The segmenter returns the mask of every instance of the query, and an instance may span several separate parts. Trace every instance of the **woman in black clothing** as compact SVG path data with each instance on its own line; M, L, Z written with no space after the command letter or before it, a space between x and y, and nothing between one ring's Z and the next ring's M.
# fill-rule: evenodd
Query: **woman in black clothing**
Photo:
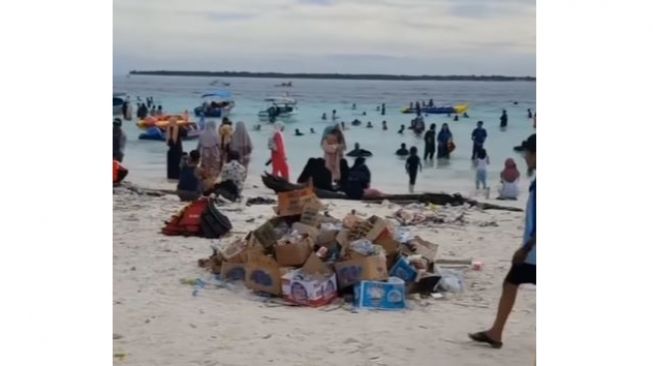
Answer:
M324 158L310 158L304 168L297 181L299 183L307 183L312 180L313 187L324 190L333 190L332 183L332 176L330 171L326 167Z
M424 139L425 143L424 154L424 161L428 160L428 159L432 160L435 152L436 145L435 140L436 142L436 124L430 124L430 128L425 134Z
M166 141L169 148L167 154L167 178L169 179L178 180L180 175L180 164L183 151L182 140L186 131L178 126L176 119L172 118L169 122L166 132Z

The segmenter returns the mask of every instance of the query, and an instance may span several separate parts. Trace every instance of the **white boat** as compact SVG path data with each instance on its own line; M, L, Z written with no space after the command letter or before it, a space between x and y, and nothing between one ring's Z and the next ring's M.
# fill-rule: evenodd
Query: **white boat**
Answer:
M297 101L293 98L286 96L281 97L271 97L265 98L265 102L271 103L266 109L259 111L258 115L260 119L268 120L272 121L278 118L282 119L286 119L292 117L296 112L297 106Z
M205 94L201 96L203 103L194 109L195 116L200 116L218 118L222 118L227 117L235 105L235 101L233 100L232 93L228 91L217 91Z

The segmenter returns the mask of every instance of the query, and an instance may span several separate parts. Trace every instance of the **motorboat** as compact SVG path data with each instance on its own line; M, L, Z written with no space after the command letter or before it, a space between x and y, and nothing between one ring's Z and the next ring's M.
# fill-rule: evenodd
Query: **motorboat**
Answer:
M127 101L127 94L125 93L113 93L113 114L114 116L123 114L123 106Z
M460 104L452 106L420 106L419 111L423 114L461 114L466 112L469 108L469 104ZM413 113L417 113L418 109L413 106L403 108L401 112L407 114Z
M270 103L270 106L263 110L259 111L258 115L260 119L268 120L272 121L278 118L282 119L291 117L295 114L297 107L297 101L293 98L286 96L281 97L271 97L265 98L266 102Z
M195 116L200 116L216 118L223 118L228 116L231 110L235 105L231 92L223 90L219 90L214 92L208 93L202 95L203 103L194 109Z

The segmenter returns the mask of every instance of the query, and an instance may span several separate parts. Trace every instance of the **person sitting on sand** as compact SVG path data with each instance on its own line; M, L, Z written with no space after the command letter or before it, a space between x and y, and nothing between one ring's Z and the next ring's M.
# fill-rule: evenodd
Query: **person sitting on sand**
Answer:
M530 192L526 210L525 228L521 247L512 255L512 265L504 281L497 313L493 324L490 329L468 335L474 341L488 344L494 348L501 348L503 331L516 299L519 286L526 283L536 284L536 183L534 179L529 188ZM529 170L529 175L536 170L536 137L533 133L521 146L525 152L524 157Z
M298 129L296 129L295 132L295 136L303 136L304 134Z
M198 199L202 195L201 172L200 168L198 167L201 155L198 150L192 150L189 155L183 155L181 162L181 166L179 180L177 187L177 194L181 201L193 201Z
M115 186L119 185L129 172L124 166L120 164L120 162L114 159L113 162L113 185Z
M346 156L353 157L369 157L373 154L369 151L364 149L360 149L360 147L359 143L355 143L354 148L353 150L349 151L346 155Z
M382 130L388 130L387 123L385 120L382 123Z
M240 163L240 154L236 151L230 151L228 154L228 162L223 168L221 175L221 181L232 181L238 188L240 193L241 189L242 190L244 182L246 178L246 170L244 166Z
M373 126L371 122L372 121L368 121L367 126L366 124L366 128L373 128Z
M395 154L403 157L409 155L409 152L407 148L405 143L401 143L400 149L397 150Z
M331 172L326 167L324 158L309 158L302 172L298 178L296 183L309 183L309 180L315 188L329 191L333 190Z
M501 181L501 185L499 188L499 197L496 199L503 200L516 200L519 194L518 183L520 173L513 159L509 158L505 160L504 166L504 170L500 174Z
M362 124L362 121L361 121L357 119L354 120L350 123L354 126L358 126Z
M402 124L399 131L398 130L398 134L403 134L405 130L405 125Z
M382 193L374 188L370 188L371 180L371 173L365 163L365 158L361 157L357 157L353 165L349 170L347 181L344 187L344 192L349 198L356 199L360 199L364 197L377 197L382 195Z

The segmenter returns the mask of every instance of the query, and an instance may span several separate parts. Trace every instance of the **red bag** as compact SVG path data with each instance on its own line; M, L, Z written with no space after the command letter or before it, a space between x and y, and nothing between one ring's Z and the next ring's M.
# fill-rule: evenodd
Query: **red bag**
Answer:
M176 215L173 215L170 221L166 222L166 226L162 230L163 235L172 235L170 236L179 235L190 236L194 235L201 236L201 219L208 206L208 200L205 198L201 198L193 202L184 207L181 213Z

